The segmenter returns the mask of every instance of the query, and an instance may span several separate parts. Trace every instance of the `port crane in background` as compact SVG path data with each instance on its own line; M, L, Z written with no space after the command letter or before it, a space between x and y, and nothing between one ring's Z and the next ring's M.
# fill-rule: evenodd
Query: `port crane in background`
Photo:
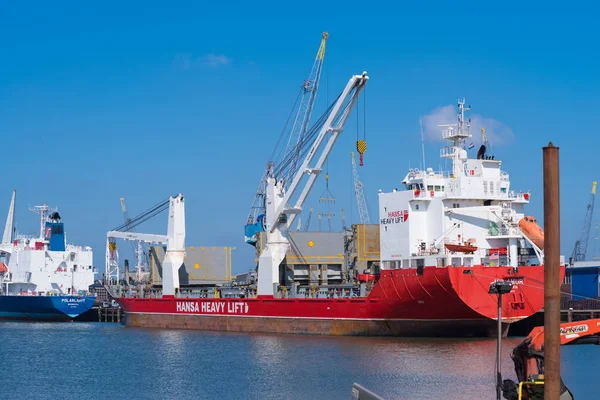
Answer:
M593 215L596 191L597 182L595 180L592 184L592 188L590 197L586 209L583 226L581 233L580 239L576 241L574 247L573 252L571 258L573 262L578 261L584 261L586 258L589 237Z
M324 32L314 61L308 79L304 80L291 114L300 100L288 137L287 144L283 153L284 161L289 164L286 176L275 176L275 157L278 152L280 156L284 149L278 149L287 130L288 119L276 146L261 179L245 225L245 242L256 246L258 232L264 231L265 205L265 197L268 178L274 178L278 180L291 178L298 169L302 157L301 150L305 147L305 140L316 98L323 64L328 33Z
M163 271L163 295L174 295L179 288L179 277L178 272L183 262L185 255L185 216L184 199L182 193L164 200L133 218L126 218L126 222L120 225L107 233L106 262L106 270L108 274L108 284L119 284L120 278L118 259L118 251L116 245L116 239L121 239L140 242L162 244L167 246L167 252L162 263ZM135 227L169 209L169 214L167 235L148 234L134 232Z
M145 269L144 267L148 265L148 261L147 256L144 250L142 241L137 241L137 244L131 241L131 246L134 254L136 258L136 278L137 282L141 282L142 278L142 274ZM125 200L122 196L120 199L121 207L124 219L126 225L124 229L126 231L130 230L135 233L135 228L129 229L128 228L131 223L131 219L129 216L125 203Z
M370 79L364 71L361 75L355 75L351 77L343 91L299 144L298 153L304 155L304 161L296 171L289 168L292 164L286 161L292 159L296 154L290 154L283 163L274 170L274 175L267 178L266 183L265 201L266 211L264 219L266 236L266 245L259 257L257 296L275 296L279 282L279 267L289 248L288 230L295 218L302 210L304 203L324 165L333 147L344 127L361 93ZM301 189L295 203L292 203L292 197ZM287 184L286 176L292 177L291 181Z
M370 219L368 209L364 192L363 185L359 178L358 171L355 160L354 152L351 152L351 159L353 174L353 181L355 194L357 202L360 221L361 224L370 224Z

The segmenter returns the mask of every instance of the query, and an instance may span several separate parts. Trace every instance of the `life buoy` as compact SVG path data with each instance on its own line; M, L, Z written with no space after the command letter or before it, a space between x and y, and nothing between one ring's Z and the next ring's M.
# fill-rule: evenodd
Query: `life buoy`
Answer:
M47 227L45 233L46 233L45 237L46 235L46 238L50 238L51 236L51 228L49 227Z
M473 176L474 174L474 170L470 170L470 175Z
M420 191L419 189L416 189L414 192L415 197L419 197L421 192Z
M430 191L430 197L434 197L434 191Z
M523 196L525 200L529 200L530 196L529 193L525 193Z

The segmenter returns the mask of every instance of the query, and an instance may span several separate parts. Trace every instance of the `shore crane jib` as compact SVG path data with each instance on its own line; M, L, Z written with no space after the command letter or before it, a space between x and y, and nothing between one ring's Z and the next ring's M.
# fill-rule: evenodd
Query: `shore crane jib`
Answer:
M324 31L314 62L307 80L303 81L294 109L300 98L299 105L289 133L286 147L282 158L290 165L288 169L293 174L297 169L301 159L303 145L311 118L319 85L322 68L324 60L326 43L329 34ZM266 180L274 176L275 166L274 160L270 160L262 176L251 208L245 226L245 241L250 244L255 245L257 240L257 234L264 230L265 204ZM279 141L272 155L273 159L278 152ZM285 127L282 136L286 129Z
M351 158L353 174L353 180L355 193L358 206L359 216L361 224L370 224L370 219L366 199L364 192L363 183L360 181L354 155L354 152L351 152Z
M573 251L572 256L572 261L585 261L587 252L589 237L593 215L596 191L597 182L595 180L592 184L592 188L591 193L588 204L587 203L583 227L581 233L580 239L576 241Z

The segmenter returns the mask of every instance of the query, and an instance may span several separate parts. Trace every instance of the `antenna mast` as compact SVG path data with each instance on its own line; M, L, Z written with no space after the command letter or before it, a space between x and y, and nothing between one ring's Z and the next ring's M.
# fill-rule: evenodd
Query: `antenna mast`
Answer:
M422 169L425 170L426 168L425 158L424 143L423 127L422 123L422 119L420 116L420 130L422 142L422 160L423 164Z

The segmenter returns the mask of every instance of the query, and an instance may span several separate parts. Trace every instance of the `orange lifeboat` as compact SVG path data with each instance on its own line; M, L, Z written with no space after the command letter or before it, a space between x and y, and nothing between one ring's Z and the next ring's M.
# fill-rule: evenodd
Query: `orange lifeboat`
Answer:
M445 243L445 245L446 249L452 252L457 252L471 254L478 250L478 247L477 247L473 245L474 241L475 240L471 239L462 244L449 243Z
M538 225L535 217L531 216L526 216L519 221L518 225L520 229L535 245L541 249L544 249L544 232L542 228Z

